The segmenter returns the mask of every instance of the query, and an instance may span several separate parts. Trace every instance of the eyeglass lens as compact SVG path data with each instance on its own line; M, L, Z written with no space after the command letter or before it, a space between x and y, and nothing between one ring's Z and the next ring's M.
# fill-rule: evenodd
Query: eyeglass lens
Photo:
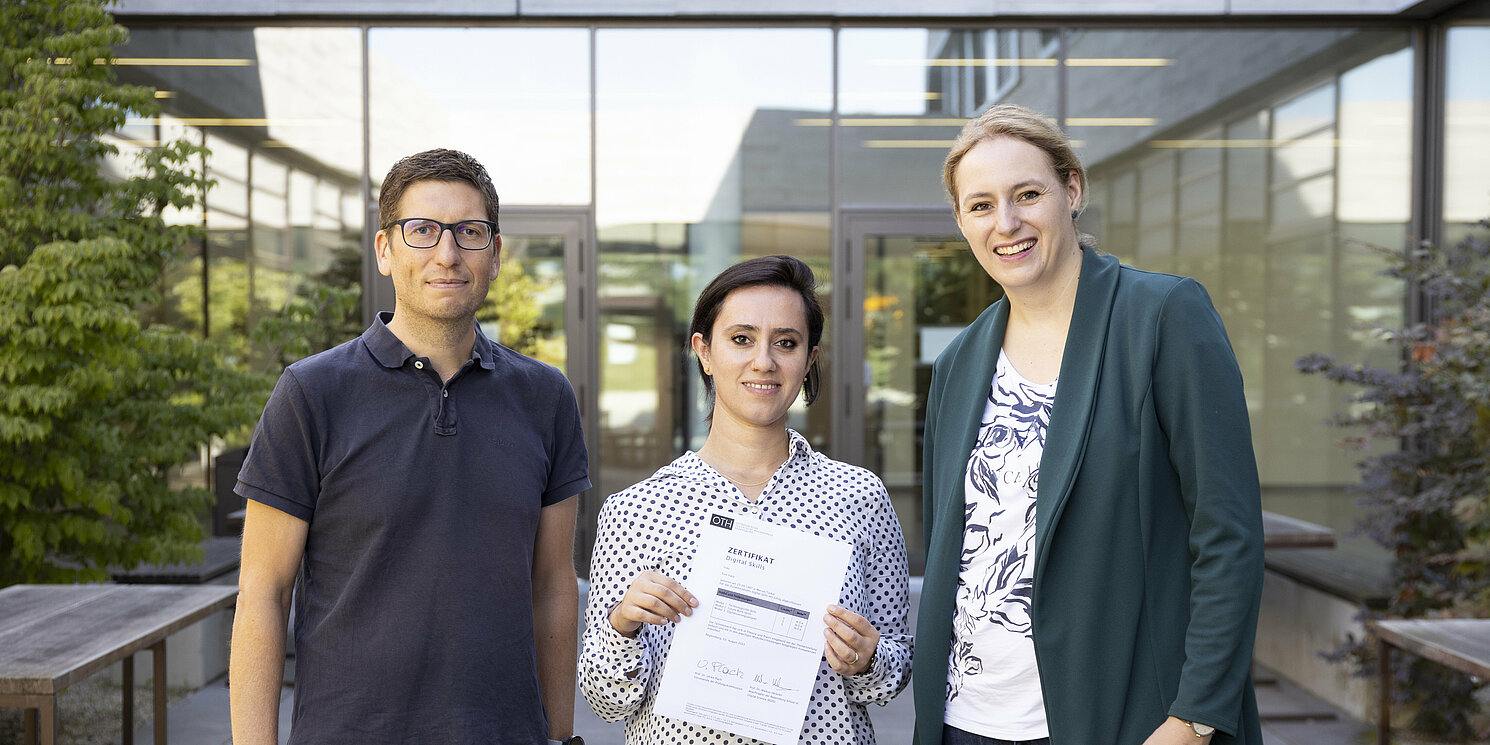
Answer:
M468 250L479 250L485 248L491 244L492 228L487 223L479 221L469 221L452 224L447 224L428 219L410 219L403 223L403 234L405 242L411 247L420 248L430 248L438 244L445 229L450 228L458 247Z

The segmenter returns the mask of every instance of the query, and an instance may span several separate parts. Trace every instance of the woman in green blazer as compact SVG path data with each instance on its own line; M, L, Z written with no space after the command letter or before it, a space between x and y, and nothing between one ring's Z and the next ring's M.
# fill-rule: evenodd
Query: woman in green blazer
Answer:
M1261 744L1262 740L1249 672L1262 580L1260 492L1240 374L1220 319L1202 286L1188 278L1138 271L1084 245L1074 223L1086 185L1084 171L1063 134L1038 114L1019 107L997 106L967 124L947 159L944 180L972 254L1006 293L945 349L936 362L927 402L923 486L927 559L915 645L916 740L920 745L1021 742L1061 745Z

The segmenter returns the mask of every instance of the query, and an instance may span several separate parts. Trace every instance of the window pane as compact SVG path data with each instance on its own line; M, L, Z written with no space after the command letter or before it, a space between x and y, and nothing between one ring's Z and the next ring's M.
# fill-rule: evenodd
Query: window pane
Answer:
M1056 91L1054 48L1041 45L1038 30L844 29L840 34L840 202L851 205L911 204L943 206L949 203L941 182L941 162L964 122L994 103L1014 102L1054 112Z
M1351 328L1354 320L1399 318L1403 286L1379 274L1383 260L1350 238L1397 246L1408 230L1411 83L1409 39L1402 31L1319 29L1233 30L1091 30L1069 35L1069 128L1108 212L1083 215L1083 227L1097 234L1101 246L1140 267L1195 276L1206 285L1227 326L1244 380L1267 506L1348 530L1355 512L1343 487L1355 482L1354 454L1335 447L1342 434L1323 423L1346 405L1349 392L1295 370L1298 357L1316 351L1372 361L1390 353ZM1136 231L1127 219L1123 190L1137 205ZM1319 58L1342 61L1338 68L1320 68Z
M204 256L193 256L194 266L172 274L171 296L197 305L195 325L223 341L254 369L267 369L274 350L250 344L249 335L261 320L308 290L341 255L360 256L360 210L335 224L312 224L317 203L327 198L360 200L361 147L361 33L353 28L135 27L118 56L130 61L118 68L122 81L157 87L165 121L202 134L192 137L211 149L207 175L218 182L206 197ZM326 320L328 341L360 329L360 318ZM356 287L356 276L334 280ZM203 292L203 260L208 288Z
M485 165L504 204L586 204L590 201L589 34L585 29L376 28L369 31L370 123L371 174L378 182L398 158L430 148L445 147L466 151Z
M825 304L833 285L830 267L828 120L831 109L831 32L824 30L612 30L597 31L597 226L599 239L600 491L609 494L631 485L689 448L700 448L707 433L701 388L688 345L688 324L697 294L722 268L748 257L784 253L803 258L815 271ZM795 405L788 422L820 449L827 449L832 396L822 396L811 408ZM825 359L832 356L832 339L825 339Z
M1444 239L1451 244L1466 235L1477 221L1490 217L1490 142L1485 135L1490 129L1490 68L1490 27L1461 27L1450 29L1448 35L1444 177L1443 191L1445 228Z

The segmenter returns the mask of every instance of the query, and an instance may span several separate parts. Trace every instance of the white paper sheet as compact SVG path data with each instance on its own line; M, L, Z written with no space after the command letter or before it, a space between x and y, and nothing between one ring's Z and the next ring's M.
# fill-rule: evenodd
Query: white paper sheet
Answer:
M851 553L850 545L745 516L713 514L699 539L692 575L686 585L699 601L699 607L677 624L655 704L656 713L779 745L797 743L825 646L823 617L829 604L837 602Z

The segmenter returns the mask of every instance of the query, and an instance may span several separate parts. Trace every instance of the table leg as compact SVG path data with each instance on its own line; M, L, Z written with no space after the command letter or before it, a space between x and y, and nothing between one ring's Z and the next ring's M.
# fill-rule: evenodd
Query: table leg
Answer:
M134 723L134 654L124 656L122 663L122 745L133 745Z
M1391 689L1392 683L1392 676L1390 658L1390 646L1382 639L1378 637L1376 647L1377 658L1378 698L1378 725L1377 741L1378 745L1390 745L1390 720L1392 701Z
M39 735L37 718L40 710L32 708L25 708L23 711L23 741L24 745L37 745Z
M167 745L167 696L166 679L167 675L166 660L166 641L164 639L152 646L154 673L155 715L154 719L155 745Z

